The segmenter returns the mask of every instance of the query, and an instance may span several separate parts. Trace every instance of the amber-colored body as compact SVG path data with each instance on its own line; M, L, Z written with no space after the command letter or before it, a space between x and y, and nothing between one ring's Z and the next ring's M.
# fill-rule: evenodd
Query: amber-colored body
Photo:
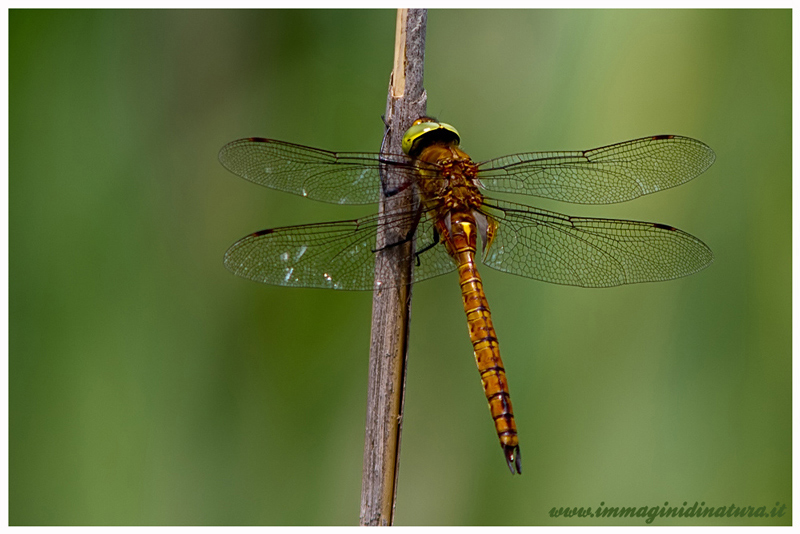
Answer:
M419 190L422 200L434 220L439 239L457 264L465 312L476 361L495 427L509 467L512 472L521 473L521 467L518 440L508 385L488 304L476 265L477 237L480 232L483 249L489 248L498 224L478 210L484 201L477 184L477 168L468 155L459 149L454 142L438 142L423 148L416 157L420 161L437 165L438 171L420 168Z

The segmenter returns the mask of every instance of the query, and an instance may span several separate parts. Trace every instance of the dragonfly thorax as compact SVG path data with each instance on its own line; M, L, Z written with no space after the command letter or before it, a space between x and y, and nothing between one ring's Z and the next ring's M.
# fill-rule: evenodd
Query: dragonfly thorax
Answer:
M435 221L445 244L454 233L463 233L462 225L474 229L472 236L480 235L484 251L491 242L497 226L496 221L487 219L480 209L483 204L484 198L478 187L477 166L468 155L453 144L437 143L424 148L418 158L419 163L418 187L422 201ZM476 244L472 241L473 252Z
M422 151L417 159L421 162L418 166L419 170L418 186L423 202L430 208L442 211L441 216L454 209L467 211L481 206L483 202L483 196L478 188L477 167L470 157L456 146L445 144L435 144L427 147Z

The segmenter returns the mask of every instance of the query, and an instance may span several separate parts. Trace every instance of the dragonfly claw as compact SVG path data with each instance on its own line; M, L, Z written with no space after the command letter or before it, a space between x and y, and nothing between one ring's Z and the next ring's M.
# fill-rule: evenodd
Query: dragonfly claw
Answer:
M507 463L512 475L517 474L521 474L521 459L519 446L510 446L504 445L503 448Z

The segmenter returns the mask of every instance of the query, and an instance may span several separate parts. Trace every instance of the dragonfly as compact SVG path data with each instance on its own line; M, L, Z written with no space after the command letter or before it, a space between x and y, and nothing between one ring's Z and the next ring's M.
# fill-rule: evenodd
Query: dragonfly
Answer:
M520 153L475 163L460 147L461 137L454 127L430 117L420 117L407 129L402 140L403 154L334 152L266 138L244 138L225 145L218 154L221 163L228 171L257 184L323 202L342 204L370 204L386 198L385 208L377 214L356 219L269 229L248 235L231 246L224 255L224 265L235 274L257 282L280 286L370 291L393 284L393 280L375 280L375 255L382 249L409 242L415 246L403 248L403 259L413 262L412 284L457 270L474 355L495 428L511 475L522 472L518 434L506 374L476 258L489 268L541 281L581 287L605 287L673 279L697 272L712 263L712 252L700 239L667 224L627 220L575 217L488 196L483 191L519 194L582 204L608 204L626 201L683 184L707 170L715 160L714 150L696 139L675 135L654 135L588 150ZM378 248L376 236L379 229L398 235L397 241Z

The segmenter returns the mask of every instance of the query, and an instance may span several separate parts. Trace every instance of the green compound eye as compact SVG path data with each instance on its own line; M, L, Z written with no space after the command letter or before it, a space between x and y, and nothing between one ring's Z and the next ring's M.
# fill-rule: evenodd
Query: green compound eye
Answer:
M421 142L431 143L438 140L441 141L454 142L457 146L460 142L460 136L455 128L448 124L434 121L426 116L415 121L414 123L405 133L402 140L402 148L405 153L412 156L416 156L421 149Z

